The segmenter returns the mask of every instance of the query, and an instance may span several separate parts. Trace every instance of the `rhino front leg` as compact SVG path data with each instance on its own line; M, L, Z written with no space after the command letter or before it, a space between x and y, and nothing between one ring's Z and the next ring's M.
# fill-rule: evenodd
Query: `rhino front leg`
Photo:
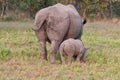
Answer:
M86 51L85 49L82 53L82 57L81 55L80 59L83 63L84 61L85 63L85 55Z
M46 46L46 42L44 41L40 41L39 44L41 51L41 58L45 60L47 60L47 55Z
M57 41L52 41L51 45L51 49L50 54L51 63L55 63L56 59L56 53L58 49L59 45L59 42Z
M80 60L81 54L79 52L76 59L76 62L80 62Z
M72 55L68 55L68 64L69 66L72 62Z

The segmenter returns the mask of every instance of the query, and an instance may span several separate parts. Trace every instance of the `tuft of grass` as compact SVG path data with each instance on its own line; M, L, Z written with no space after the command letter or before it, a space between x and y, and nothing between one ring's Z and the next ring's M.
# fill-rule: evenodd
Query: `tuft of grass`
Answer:
M60 56L59 52L56 54L57 62L56 64L50 64L50 53L49 55L50 49L50 44L47 43L48 61L44 61L40 59L40 51L37 39L34 33L31 29L33 25L33 21L28 21L30 22L0 22L0 80L119 80L120 78L120 51L120 40L119 36L120 32L120 25L111 23L103 22L97 22L87 23L84 27L84 32L82 38L83 41L85 45L85 47L90 47L90 48L87 52L86 58L86 62L84 63L78 63L74 62L70 65L65 64L65 65L60 64Z

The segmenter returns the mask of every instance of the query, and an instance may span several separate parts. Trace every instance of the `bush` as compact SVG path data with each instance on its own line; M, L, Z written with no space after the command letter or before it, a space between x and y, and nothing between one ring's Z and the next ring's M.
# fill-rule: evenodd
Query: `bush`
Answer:
M15 16L5 16L0 19L3 21L16 21L17 20Z

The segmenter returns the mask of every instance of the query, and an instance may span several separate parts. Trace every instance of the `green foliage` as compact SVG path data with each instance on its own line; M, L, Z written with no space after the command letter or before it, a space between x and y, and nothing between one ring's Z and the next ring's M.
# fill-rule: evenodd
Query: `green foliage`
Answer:
M114 17L114 16L117 17L115 16L119 17L120 15L120 1L118 0L9 0L9 10L14 10L28 12L30 16L30 17L34 17L37 11L43 8L50 6L59 2L60 3L67 4L71 3L74 4L78 11L83 16L85 15L87 17L95 18L96 16L101 18ZM0 10L2 10L2 0L0 2ZM86 10L85 14L84 15L84 10Z
M2 1L0 1L0 13L2 9Z
M120 7L117 6L120 6L120 0L118 3L117 1L113 3L114 7L113 5L113 15L118 16L116 17L120 17Z
M4 21L16 21L17 20L16 17L12 16L5 16L1 18L3 22Z

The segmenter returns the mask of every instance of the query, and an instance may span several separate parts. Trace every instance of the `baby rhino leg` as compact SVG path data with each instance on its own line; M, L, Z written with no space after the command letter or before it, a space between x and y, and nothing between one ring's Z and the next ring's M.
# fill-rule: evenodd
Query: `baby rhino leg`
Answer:
M68 55L68 64L71 64L72 62L72 55ZM69 54L70 54L70 53L69 52Z
M67 49L66 53L68 56L68 64L71 64L72 63L72 59L75 52L75 50L74 46L69 46Z
M76 59L76 62L80 62L81 52L79 52Z
M72 59L74 54L74 51L72 51L68 53L68 64L71 64L72 63Z
M86 49L84 49L80 58L81 61L84 62L85 62L85 57Z
M61 60L62 64L65 64L65 59L63 54L61 54Z
M65 53L63 52L63 48L58 49L60 50L61 61L63 65L64 63L65 65L65 58L64 57Z

